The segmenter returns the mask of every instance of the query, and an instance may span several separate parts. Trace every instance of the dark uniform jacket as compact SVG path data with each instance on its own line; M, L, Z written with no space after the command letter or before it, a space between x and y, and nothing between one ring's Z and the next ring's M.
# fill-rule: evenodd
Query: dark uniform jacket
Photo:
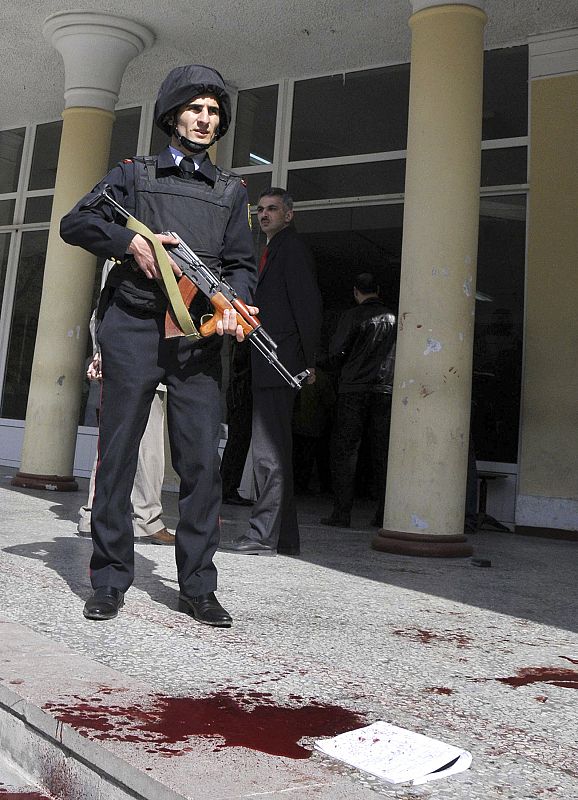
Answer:
M166 299L159 285L134 268L134 262L126 252L134 233L125 228L123 218L105 203L87 209L86 205L107 185L107 192L131 214L154 232L175 231L215 273L222 275L246 302L251 302L256 278L253 243L248 223L247 193L240 178L215 167L205 154L192 178L183 178L168 147L157 156L131 159L119 164L61 220L61 237L70 244L80 246L99 256L116 259L121 262L111 272L106 286L116 288L122 300L128 304L146 310L159 312L166 308ZM205 301L197 296L200 314L207 310Z
M331 340L327 359L321 362L319 366L331 369L341 368L337 393L362 392L370 391L391 394L393 385L396 333L396 317L378 298L369 298L362 303L347 311L341 316L336 331Z
M319 345L322 311L322 302L316 279L313 257L308 247L291 225L276 233L269 243L266 264L259 277L255 297L255 304L259 309L259 318L264 328L278 346L277 353L281 361L293 375L314 366ZM253 386L259 388L285 386L284 380L266 361L261 355L252 351Z

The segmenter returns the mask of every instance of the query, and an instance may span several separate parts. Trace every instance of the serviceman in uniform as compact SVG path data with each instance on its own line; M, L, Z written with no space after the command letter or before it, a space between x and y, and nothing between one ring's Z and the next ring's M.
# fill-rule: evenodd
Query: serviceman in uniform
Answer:
M218 451L220 417L221 347L223 333L245 338L234 312L224 311L215 335L201 339L163 336L167 300L161 288L161 275L153 248L145 237L126 228L122 216L105 202L90 205L106 185L108 194L157 235L160 242L169 246L177 241L160 231L175 231L215 273L226 279L244 302L251 302L256 281L256 268L247 212L247 194L240 177L214 167L206 151L227 132L231 117L230 99L220 74L208 66L192 65L174 68L160 87L154 111L155 123L171 137L170 145L157 156L128 159L117 166L61 220L61 236L66 242L120 262L110 273L98 310L97 337L102 357L102 395L99 438L99 463L92 517L93 554L90 562L93 593L84 606L84 617L94 620L115 618L134 577L134 549L130 499L140 443L158 383L167 385L168 428L173 465L180 478L179 521L176 530L176 561L180 589L179 609L204 624L229 628L233 620L216 598L217 570L212 561L220 539L218 517L221 498ZM199 291L189 309L196 322L212 308ZM176 277L181 270L171 261Z

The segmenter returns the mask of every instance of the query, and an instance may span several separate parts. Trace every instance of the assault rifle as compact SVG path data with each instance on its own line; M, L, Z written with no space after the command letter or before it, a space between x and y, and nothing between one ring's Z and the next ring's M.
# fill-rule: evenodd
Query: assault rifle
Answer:
M238 323L242 328L247 338L291 387L299 390L311 372L307 369L293 376L280 361L276 353L277 345L263 328L258 318L252 315L247 307L227 281L215 275L175 232L162 232L178 240L178 245L168 245L169 254L183 273L176 286L177 303L168 291L169 303L165 327L165 337L185 335L184 327L192 331L187 335L206 337L215 333L217 322L223 318L223 310L235 309ZM143 235L153 246L163 277L164 289L168 290L168 283L175 283L175 277L166 257L166 252L152 231L129 214L107 191L109 187L105 185L102 191L84 207L90 207L106 202L127 220L127 227ZM199 289L209 300L215 312L202 316L198 333L187 311L185 320L176 312L181 300L187 310Z

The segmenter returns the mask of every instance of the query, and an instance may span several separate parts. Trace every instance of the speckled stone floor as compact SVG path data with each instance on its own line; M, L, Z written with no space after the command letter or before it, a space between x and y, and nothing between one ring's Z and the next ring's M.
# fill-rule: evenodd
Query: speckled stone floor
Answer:
M76 535L77 508L84 499L85 480L79 493L38 492L10 487L11 470L0 467L0 686L74 728L90 743L139 769L167 788L167 796L206 800L252 797L334 800L376 797L476 800L547 798L565 800L578 797L578 725L577 544L487 531L472 536L476 557L491 559L491 568L476 568L470 559L420 559L371 551L370 508L359 505L354 516L360 528L332 529L317 524L331 504L327 498L299 499L302 556L266 558L217 554L221 600L236 620L231 630L206 629L178 612L173 548L136 545L136 581L117 620L91 624L82 617L82 603L90 591L87 568L91 542ZM418 787L385 784L309 750L314 739L381 719L462 747L473 753L469 771ZM242 533L249 509L222 506L223 539ZM174 529L177 497L164 496L165 522Z

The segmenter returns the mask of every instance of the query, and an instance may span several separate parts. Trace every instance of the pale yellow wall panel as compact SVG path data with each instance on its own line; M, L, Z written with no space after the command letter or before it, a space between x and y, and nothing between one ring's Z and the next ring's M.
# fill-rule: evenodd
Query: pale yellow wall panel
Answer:
M530 139L531 143L525 365L523 393L520 480L520 493L527 495L578 498L578 78L578 74L532 81L531 93Z

